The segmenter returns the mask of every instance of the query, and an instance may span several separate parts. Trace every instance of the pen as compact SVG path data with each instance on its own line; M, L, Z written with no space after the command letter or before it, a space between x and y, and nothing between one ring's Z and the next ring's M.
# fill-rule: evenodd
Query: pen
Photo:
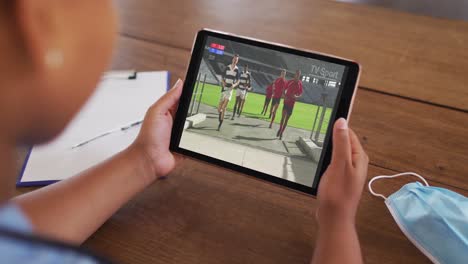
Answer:
M85 145L91 142L108 135L114 133L118 131L125 131L130 129L143 123L143 119L139 121L135 122L127 126L122 127L118 129L103 133L90 139L75 145L71 147L71 149L75 149Z
M123 131L127 130L131 128L139 125L142 124L143 120L139 121L138 121L131 124L129 126L123 127L120 129Z

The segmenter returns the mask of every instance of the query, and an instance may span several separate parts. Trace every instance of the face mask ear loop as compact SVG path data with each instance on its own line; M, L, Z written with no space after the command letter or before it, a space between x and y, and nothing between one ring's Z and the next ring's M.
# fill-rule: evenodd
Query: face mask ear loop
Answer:
M383 195L375 192L374 192L372 188L372 183L376 180L378 180L384 178L394 178L406 175L410 175L418 177L425 185L425 186L429 186L428 182L420 175L413 172L403 172L405 173L401 173L393 175L382 175L374 177L370 180L368 184L368 188L372 195L383 198L385 200L388 198Z
M384 199L384 200L388 199L382 194L379 194L373 191L372 187L372 183L376 180L378 180L383 178L387 178L390 176L380 175L382 176L377 176L372 178L369 182L368 184L368 188L371 194L377 197L380 197Z

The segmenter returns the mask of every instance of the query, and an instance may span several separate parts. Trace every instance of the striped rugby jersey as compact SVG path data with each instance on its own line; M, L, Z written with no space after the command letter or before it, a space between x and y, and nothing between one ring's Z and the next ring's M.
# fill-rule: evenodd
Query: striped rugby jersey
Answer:
M242 72L240 75L240 79L239 88L243 90L244 90L250 87L251 81L251 76L250 72L246 71L248 72Z
M230 88L238 81L239 77L239 70L237 66L236 65L234 69L231 69L231 64L229 64L223 73L222 77L226 85L225 88Z

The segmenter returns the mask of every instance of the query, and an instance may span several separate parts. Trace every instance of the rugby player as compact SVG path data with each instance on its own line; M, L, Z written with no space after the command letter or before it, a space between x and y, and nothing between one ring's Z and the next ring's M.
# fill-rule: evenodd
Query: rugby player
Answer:
M280 101L284 94L284 91L286 87L286 81L285 77L286 75L286 71L284 68L281 72L280 77L279 77L274 81L273 86L273 91L272 100L269 119L270 118L271 118L271 122L270 123L269 128L272 128L272 125L275 119L277 109L279 105Z
M300 79L301 75L301 70L297 70L294 79L290 80L286 83L286 88L285 92L283 105L282 116L279 129L277 133L277 137L281 139L284 131L292 114L295 103L298 98L302 96L303 92L303 85Z
M223 73L222 78L222 89L219 103L218 107L219 119L218 131L219 131L224 120L225 112L228 104L231 99L232 95L232 91L238 86L239 82L239 70L237 64L240 56L236 53L233 57L231 64L227 65Z
M242 112L245 101L245 100L247 96L247 92L252 90L251 83L251 74L248 70L248 65L244 65L243 70L240 75L239 82L239 84L236 90L236 101L234 107L234 111L231 120L234 120L235 114L237 113L239 118Z

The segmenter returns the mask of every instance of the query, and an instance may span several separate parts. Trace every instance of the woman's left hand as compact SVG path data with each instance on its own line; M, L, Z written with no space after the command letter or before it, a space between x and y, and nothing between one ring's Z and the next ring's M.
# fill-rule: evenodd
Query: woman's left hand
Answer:
M153 105L148 109L138 136L130 148L135 149L143 155L149 166L155 179L166 176L169 172L173 170L176 164L176 157L169 151L169 147L173 123L182 91L183 81L179 79L173 87Z

